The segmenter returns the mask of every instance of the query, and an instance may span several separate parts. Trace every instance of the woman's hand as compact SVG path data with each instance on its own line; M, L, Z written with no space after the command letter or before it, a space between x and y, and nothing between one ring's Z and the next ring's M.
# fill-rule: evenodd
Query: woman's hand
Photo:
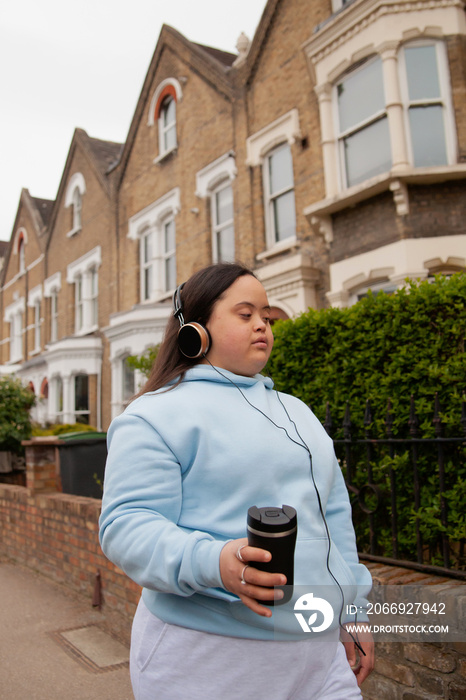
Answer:
M364 654L357 648L353 640L347 631L342 632L341 639L344 645L348 662L356 676L359 687L374 669L374 642L368 627L363 625L363 623L358 623L356 627L360 630L357 635L357 642L364 652Z
M267 562L271 560L271 553L265 550L249 546L245 537L226 543L220 554L220 573L225 589L237 595L244 604L259 616L272 617L272 610L262 605L257 601L277 600L283 598L283 591L274 589L273 587L286 585L286 576L278 573L267 573L254 568L253 562Z

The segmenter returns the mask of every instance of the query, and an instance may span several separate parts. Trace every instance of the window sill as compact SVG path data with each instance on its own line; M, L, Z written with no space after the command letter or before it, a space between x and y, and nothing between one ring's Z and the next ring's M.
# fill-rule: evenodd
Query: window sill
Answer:
M67 233L65 237L70 238L79 233L82 229L82 227L76 227L78 228L74 228Z
M36 348L29 353L30 357L33 357L40 354L41 352L41 348L39 347L40 348Z
M259 261L266 260L275 256L294 249L298 249L300 244L295 235L286 239L275 244L273 247L269 248L263 252L256 255L256 260Z
M178 144L172 148L162 153L153 160L153 164L157 164L168 158L171 155L176 153L178 148Z
M303 212L307 218L314 216L327 216L335 213L378 195L383 192L395 189L394 184L398 181L404 184L414 184L414 185L439 183L459 179L466 179L466 164L456 164L452 165L428 167L424 168L411 168L398 172L390 171L381 175L349 188L334 196L320 201L305 208Z
M99 329L99 325L94 325L89 327L85 327L75 332L75 337L80 337L86 335L87 335L96 331Z
M419 168L410 167L402 171L390 171L345 190L332 197L321 200L305 208L303 212L312 227L317 229L323 236L329 246L333 239L332 215L359 204L387 191L392 192L397 215L402 216L409 214L409 198L408 185L424 185L437 184L454 180L466 179L466 164L459 164Z
M166 301L171 301L175 290L170 291L166 291L162 292L160 291L154 294L148 299L140 300L138 306L145 306L155 304L162 303Z

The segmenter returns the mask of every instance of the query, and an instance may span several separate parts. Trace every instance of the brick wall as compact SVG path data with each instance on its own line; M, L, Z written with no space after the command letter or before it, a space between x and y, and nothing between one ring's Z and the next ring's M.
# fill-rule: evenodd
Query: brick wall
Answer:
M409 214L402 217L397 215L392 195L387 192L374 197L356 206L341 211L333 217L334 240L332 246L330 262L334 263L354 255L358 255L402 239L425 237L435 237L441 235L458 235L463 233L466 214L466 207L463 184L459 182L449 182L444 184L408 186L409 202ZM373 236L376 221L377 236Z
M101 505L101 500L54 492L44 493L34 493L31 488L0 483L0 552L28 566L86 596L91 604L94 593L97 571L101 574L102 599L104 607L130 617L134 614L140 593L140 588L127 578L125 574L105 558L101 551L98 539L98 521Z
M466 696L466 636L464 626L464 614L466 602L466 587L462 581L403 568L364 561L373 576L375 600L406 602L407 585L411 592L415 587L421 602L433 601L445 603L446 617L450 627L449 639L457 639L448 643L376 642L376 661L374 671L363 685L363 700L464 700ZM422 623L434 621L423 618Z

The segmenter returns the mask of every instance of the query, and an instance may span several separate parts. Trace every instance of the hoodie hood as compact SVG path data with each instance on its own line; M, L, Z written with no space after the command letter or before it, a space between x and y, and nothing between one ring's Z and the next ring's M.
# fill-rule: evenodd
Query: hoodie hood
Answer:
M271 378L259 374L249 377L235 374L227 370L209 365L199 364L186 371L183 382L203 381L207 381L225 384L232 384L244 387L249 387L258 384L263 384L266 389L273 389L274 383ZM174 379L172 383L174 383L178 380Z

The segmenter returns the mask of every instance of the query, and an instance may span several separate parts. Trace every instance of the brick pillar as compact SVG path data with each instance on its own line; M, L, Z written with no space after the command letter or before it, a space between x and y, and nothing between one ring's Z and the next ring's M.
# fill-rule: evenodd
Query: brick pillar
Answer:
M25 448L26 458L26 486L30 493L62 491L61 487L58 445L61 443L54 437L50 438L35 438L21 442Z

